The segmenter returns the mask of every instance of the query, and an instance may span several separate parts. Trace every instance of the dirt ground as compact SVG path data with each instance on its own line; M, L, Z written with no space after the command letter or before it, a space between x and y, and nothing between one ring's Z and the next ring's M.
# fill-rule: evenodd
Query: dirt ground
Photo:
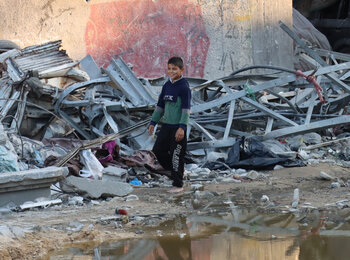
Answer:
M262 195L268 195L270 201L275 204L274 210L281 210L279 206L291 205L294 189L299 187L300 193L299 208L303 205L311 205L319 209L325 209L339 200L350 200L350 187L331 188L331 181L323 180L319 178L321 170L347 183L350 178L350 169L328 164L319 164L314 166L287 168L266 172L267 177L253 181L245 181L241 183L229 183L221 184L204 183L203 194L209 194L214 197L203 197L201 206L194 207L189 205L195 196L188 183L183 194L169 195L164 188L135 188L132 194L136 194L140 200L126 201L122 198L113 198L109 200L89 201L80 206L63 204L59 206L50 207L45 209L34 209L23 212L13 212L1 215L1 225L6 225L12 227L18 227L23 230L28 230L23 237L10 238L0 236L0 259L49 259L50 253L77 243L81 245L87 244L96 246L105 241L113 241L121 239L147 236L147 232L137 232L141 229L158 226L160 222L180 214L186 215L200 212L206 214L203 210L209 201L223 202L230 199L235 205L243 207L262 207L260 199ZM128 215L124 216L115 214L116 207L126 209Z

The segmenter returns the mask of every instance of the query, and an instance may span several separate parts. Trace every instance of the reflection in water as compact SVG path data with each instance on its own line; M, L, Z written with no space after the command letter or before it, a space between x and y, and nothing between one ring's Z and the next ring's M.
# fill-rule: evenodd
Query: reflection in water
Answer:
M232 260L292 260L341 260L350 259L350 237L328 236L323 236L321 230L324 226L324 218L322 214L318 222L312 227L301 232L294 228L284 228L292 220L288 217L269 217L266 221L256 217L246 218L245 223L234 222L214 217L180 218L165 222L160 226L156 236L149 239L136 239L124 241L105 243L98 247L101 255L99 259L104 260L116 259L121 260ZM81 259L93 259L95 249L84 250L71 247L70 252L61 252L49 258L53 260L62 259L80 259L74 257L86 257ZM170 230L172 236L160 235ZM276 226L269 226L272 222ZM259 227L256 221L260 221ZM265 226L260 225L265 222Z
M209 237L192 240L178 237L170 237L157 239L158 244L142 258L138 258L124 257L128 255L127 250L122 254L103 254L102 259L122 259L163 260L191 260L280 260L338 260L348 260L350 255L349 238L334 237L328 238L313 235L302 241L299 246L292 252L286 253L293 244L293 239L274 239L265 241L248 238L235 233L225 233L213 235Z

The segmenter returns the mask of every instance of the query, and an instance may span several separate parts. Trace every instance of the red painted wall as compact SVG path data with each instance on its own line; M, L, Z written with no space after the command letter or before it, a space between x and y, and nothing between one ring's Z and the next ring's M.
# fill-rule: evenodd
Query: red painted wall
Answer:
M206 58L210 43L209 38L206 33L200 7L197 5L186 0L178 0L174 1L164 0L124 0L112 2L92 5L89 20L86 27L85 36L85 40L87 53L92 55L98 65L107 67L112 57L122 57L126 62L130 62L134 67L133 69L136 75L151 78L165 75L167 71L167 60L173 56L180 56L184 59L185 67L185 75L193 77L203 77Z

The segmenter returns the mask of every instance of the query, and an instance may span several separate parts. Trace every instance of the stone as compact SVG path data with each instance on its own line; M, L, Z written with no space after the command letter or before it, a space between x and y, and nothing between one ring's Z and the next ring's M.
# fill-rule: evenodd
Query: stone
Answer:
M224 178L220 180L221 182L226 183L241 183L241 180L234 179L233 177L226 177L228 178Z
M73 196L75 197L70 197L68 201L68 205L82 205L84 204L83 200L84 198L80 196Z
M325 152L322 150L318 150L313 152L310 154L310 160L311 158L316 159L321 159L325 156Z
M283 169L284 167L280 165L275 165L273 169L276 170Z
M240 169L236 169L235 172L236 174L240 175L245 173L248 172L244 169L238 168Z
M125 198L125 201L129 202L127 201L132 201L139 200L138 196L133 194L129 195Z
M298 149L305 146L305 144L303 140L303 136L302 135L299 135L292 137L288 139L288 144L291 150L296 151L300 150Z
M208 179L211 174L211 171L209 169L205 168L198 168L196 169L191 172L190 171L188 175L190 179Z
M313 144L317 144L321 143L322 139L320 135L314 132L310 132L312 133L307 133L303 135L303 139L304 143L305 143L309 145Z
M199 191L195 191L195 197L198 199L205 199L203 200L209 199L211 199L216 196L213 193L209 192Z
M192 184L191 186L191 190L203 190L204 188L205 187L201 184Z
M133 189L129 184L120 182L112 181L96 180L71 176L70 176L60 183L63 191L70 192L75 192L81 195L85 195L91 198L109 197L120 196L125 196L131 193Z
M138 216L134 216L133 220L135 221L139 221L140 222L144 220L145 218L146 217Z
M309 159L308 162L308 164L312 165L316 165L320 163L321 162L317 159Z
M323 159L325 160L320 160L321 163L323 163L334 164L332 165L336 164L336 161L333 159Z
M208 174L212 171L210 169L206 168L197 168L192 171L198 174Z
M69 225L69 227L67 227L67 230L75 232L79 232L80 231L84 228L84 224L82 224L78 222L72 221L74 222L70 222Z
M107 167L102 170L103 176L104 179L105 175L116 177L122 178L121 177L125 175L126 175L127 171L126 169L118 167L113 166L109 166Z
M190 179L198 179L199 177L199 175L197 173L193 172L189 172L188 176L189 176Z
M256 171L254 170L250 170L252 171L249 171L245 177L252 180L257 180L255 179L259 178L260 174Z
M332 176L322 171L320 173L320 178L324 180L333 180L336 179Z
M340 188L341 186L339 182L332 182L331 184L331 188Z
M186 164L185 167L186 170L189 171L193 171L193 170L198 168L199 166L196 164Z
M307 160L311 157L309 155L306 151L302 150L299 150L298 154L299 158L304 159L302 160Z
M211 151L213 152L209 152L206 159L209 162L214 162L218 160L219 159L224 159L225 162L227 158L227 153L222 153Z

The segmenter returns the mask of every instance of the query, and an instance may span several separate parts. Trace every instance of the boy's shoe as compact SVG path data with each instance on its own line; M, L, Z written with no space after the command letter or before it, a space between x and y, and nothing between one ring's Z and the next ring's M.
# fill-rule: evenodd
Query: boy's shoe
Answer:
M174 187L172 188L166 192L170 193L179 193L183 191L184 190L183 187Z

